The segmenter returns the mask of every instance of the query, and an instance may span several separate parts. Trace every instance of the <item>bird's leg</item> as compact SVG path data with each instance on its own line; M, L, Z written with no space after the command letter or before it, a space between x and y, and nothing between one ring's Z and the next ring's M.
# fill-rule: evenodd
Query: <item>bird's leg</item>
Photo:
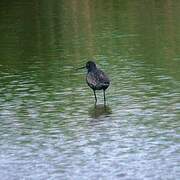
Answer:
M103 90L104 100L104 106L106 106L106 101L105 94L105 90Z
M97 102L97 100L96 94L95 90L93 90L95 98L95 106Z

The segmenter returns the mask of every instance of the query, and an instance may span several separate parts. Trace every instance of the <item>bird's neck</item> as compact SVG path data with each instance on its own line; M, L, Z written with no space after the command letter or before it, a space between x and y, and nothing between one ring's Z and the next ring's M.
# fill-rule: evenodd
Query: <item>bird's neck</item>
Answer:
M98 69L96 67L92 67L88 69L88 73L91 72L96 71Z

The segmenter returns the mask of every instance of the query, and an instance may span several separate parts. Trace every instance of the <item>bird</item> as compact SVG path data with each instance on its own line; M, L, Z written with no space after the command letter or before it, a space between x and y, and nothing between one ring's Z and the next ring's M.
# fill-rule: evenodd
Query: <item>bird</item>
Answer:
M77 69L87 68L85 69L87 69L86 80L87 85L92 89L94 94L95 100L95 105L97 102L96 90L103 90L104 101L104 105L106 105L106 99L105 92L107 88L108 88L110 84L110 80L109 78L101 69L97 68L96 63L93 61L88 61L85 66L84 66L80 68Z

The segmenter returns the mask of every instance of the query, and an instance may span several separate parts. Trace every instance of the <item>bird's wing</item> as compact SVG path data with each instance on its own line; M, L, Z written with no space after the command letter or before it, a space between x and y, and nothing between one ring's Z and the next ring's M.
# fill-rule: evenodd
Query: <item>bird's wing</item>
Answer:
M100 83L109 83L110 81L107 75L102 71L98 69L98 79Z

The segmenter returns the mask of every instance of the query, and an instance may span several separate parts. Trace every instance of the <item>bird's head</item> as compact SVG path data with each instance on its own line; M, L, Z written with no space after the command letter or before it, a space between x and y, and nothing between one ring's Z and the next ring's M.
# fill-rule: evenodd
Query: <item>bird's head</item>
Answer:
M77 67L77 71L79 69L83 69L85 68L89 71L87 72L94 70L92 69L96 69L96 65L95 62L91 61L88 61L85 66L78 68Z
M94 69L96 69L96 66L95 62L91 61L88 61L86 64L86 68L89 72L90 71Z

